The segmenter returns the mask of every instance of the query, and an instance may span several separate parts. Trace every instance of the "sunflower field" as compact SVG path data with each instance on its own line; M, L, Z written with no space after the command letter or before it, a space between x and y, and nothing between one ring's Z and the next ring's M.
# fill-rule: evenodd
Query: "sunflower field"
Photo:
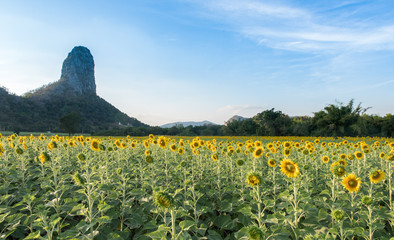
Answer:
M219 137L173 138L151 135L145 138L83 137L61 137L0 135L0 239L171 239L378 239L394 239L394 203L393 199L394 139L373 138L255 137Z

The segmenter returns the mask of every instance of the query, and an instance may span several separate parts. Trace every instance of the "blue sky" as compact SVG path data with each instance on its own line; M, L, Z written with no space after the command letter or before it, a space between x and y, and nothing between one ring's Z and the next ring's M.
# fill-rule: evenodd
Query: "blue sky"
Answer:
M16 94L21 94L59 79L62 62L74 46L82 45L90 49L94 57L97 91L99 95L127 114L151 125L159 125L176 121L198 121L207 120L222 124L235 114L250 117L267 109L274 108L290 115L312 115L326 106L337 101L346 103L351 99L365 107L373 107L366 113L382 115L394 112L394 0L368 1L256 0L218 0L214 1L190 0L76 1L38 1L2 1L0 9L0 84Z

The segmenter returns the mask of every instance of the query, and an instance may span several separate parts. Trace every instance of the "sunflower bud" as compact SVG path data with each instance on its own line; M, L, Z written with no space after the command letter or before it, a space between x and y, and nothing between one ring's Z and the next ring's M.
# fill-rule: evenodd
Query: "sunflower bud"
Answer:
M79 173L75 173L73 176L73 181L74 179L75 184L79 186L84 184L85 182L83 178Z
M363 196L361 200L361 203L366 206L368 206L372 204L372 198L369 196Z
M148 163L152 163L153 161L153 157L149 155L150 156L146 156L145 161Z
M336 209L331 213L333 214L331 214L333 219L336 221L342 221L344 218L344 214L342 210Z
M253 240L259 240L263 238L263 234L261 230L256 226L251 226L253 227L249 227L248 232L249 238Z
M19 155L23 154L23 150L19 147L18 146L15 150L15 152Z
M77 155L77 158L81 161L85 161L86 160L86 156L82 153L81 153Z
M236 163L238 167L239 166L243 166L244 164L244 160L240 159L238 159Z
M160 191L161 192L157 192L155 196L155 203L156 203L158 207L165 208L170 208L174 207L174 201L172 197L167 193Z

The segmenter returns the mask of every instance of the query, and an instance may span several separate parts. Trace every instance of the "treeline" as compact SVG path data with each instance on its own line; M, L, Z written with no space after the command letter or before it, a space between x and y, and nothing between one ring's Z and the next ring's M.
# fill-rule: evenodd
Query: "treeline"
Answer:
M267 110L260 113L249 119L228 121L223 125L190 126L186 127L180 126L175 126L171 128L149 127L144 126L110 130L97 132L95 135L115 135L145 136L151 133L157 135L201 136L328 136L336 137L343 136L371 136L394 137L394 116L390 114L383 117L375 115L369 115L364 113L369 109L361 107L361 103L355 107L353 99L347 105L341 103L328 105L321 111L314 113L313 117L304 116L300 117L291 117L281 112L274 109Z

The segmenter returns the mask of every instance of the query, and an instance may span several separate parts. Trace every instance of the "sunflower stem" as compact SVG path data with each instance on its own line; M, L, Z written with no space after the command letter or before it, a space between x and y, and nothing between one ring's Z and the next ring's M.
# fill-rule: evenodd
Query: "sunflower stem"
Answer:
M293 181L293 185L294 201L294 225L296 229L298 225L297 210L297 204L298 206L297 197L297 191L296 182L296 178L294 178Z
M170 212L171 216L172 232L172 239L176 239L176 230L175 225L176 215L173 208Z

